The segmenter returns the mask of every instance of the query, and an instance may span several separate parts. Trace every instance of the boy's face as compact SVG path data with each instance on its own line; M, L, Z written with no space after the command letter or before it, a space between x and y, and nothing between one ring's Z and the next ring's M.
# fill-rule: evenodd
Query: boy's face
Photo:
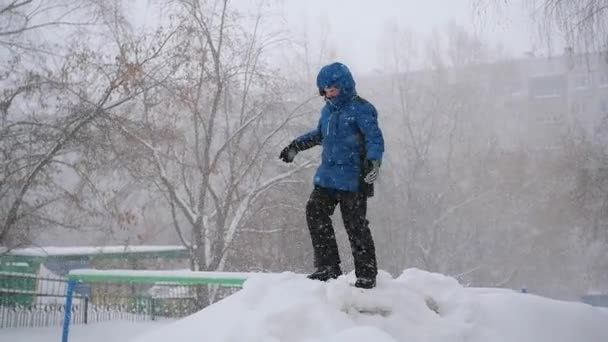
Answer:
M325 95L326 98L331 99L335 98L336 97L340 94L340 89L335 86L331 86L324 89Z

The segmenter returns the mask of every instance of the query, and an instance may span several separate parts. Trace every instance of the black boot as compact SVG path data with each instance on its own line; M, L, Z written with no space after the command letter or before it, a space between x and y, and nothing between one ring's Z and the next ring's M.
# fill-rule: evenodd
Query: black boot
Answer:
M307 276L310 279L323 281L327 281L330 279L335 279L342 275L342 272L339 266L340 265L335 265L331 266L322 266L318 268L315 272Z
M358 277L355 284L355 287L359 288L368 289L375 287L376 283L376 282L375 278Z

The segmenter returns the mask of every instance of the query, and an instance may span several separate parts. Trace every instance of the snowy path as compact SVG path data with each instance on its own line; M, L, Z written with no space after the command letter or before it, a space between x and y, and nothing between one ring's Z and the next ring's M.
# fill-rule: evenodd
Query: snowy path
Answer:
M119 342L132 340L137 336L149 330L160 328L168 322L134 322L120 321L118 322L112 322L83 325L76 325L71 327L70 336L70 342ZM61 327L46 327L42 328L8 328L0 329L0 341L7 342L60 342L62 334Z

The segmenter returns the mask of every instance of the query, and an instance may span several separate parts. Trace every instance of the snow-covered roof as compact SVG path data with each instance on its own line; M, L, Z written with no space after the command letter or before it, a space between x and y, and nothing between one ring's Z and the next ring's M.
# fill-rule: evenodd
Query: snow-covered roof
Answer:
M23 248L6 251L6 248L0 247L0 255L3 254L14 256L41 257L54 257L77 256L87 256L113 254L128 254L151 253L174 252L179 252L186 251L185 246L173 245L141 245L137 246L90 246L68 247L58 247L52 246Z

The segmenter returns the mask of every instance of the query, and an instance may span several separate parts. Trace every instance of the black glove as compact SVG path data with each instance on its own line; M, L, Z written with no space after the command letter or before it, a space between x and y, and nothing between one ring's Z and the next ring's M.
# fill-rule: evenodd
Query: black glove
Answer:
M364 182L370 184L374 182L377 178L379 173L380 164L379 160L370 160L372 167L370 171L365 175Z
M279 158L283 161L287 163L291 163L294 159L296 155L298 152L295 142L291 142L289 145L282 150L279 156Z

